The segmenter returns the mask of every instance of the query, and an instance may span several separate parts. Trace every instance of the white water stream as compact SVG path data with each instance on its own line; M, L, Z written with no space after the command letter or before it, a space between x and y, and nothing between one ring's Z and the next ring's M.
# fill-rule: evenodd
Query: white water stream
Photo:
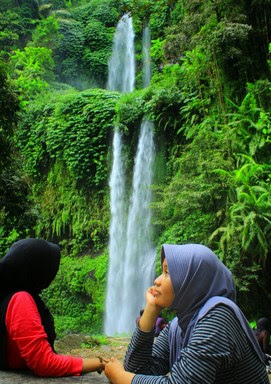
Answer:
M150 205L152 197L150 187L152 180L152 169L154 154L153 127L150 121L144 120L141 125L140 132L133 173L133 182L129 206L126 197L127 193L123 160L122 137L116 126L113 141L113 161L110 179L110 197L111 217L109 251L109 268L107 281L106 309L104 330L107 335L126 333L131 333L135 325L135 320L144 304L144 292L151 283L153 278L155 255L151 240L151 216ZM109 65L108 89L121 91L127 93L133 90L135 77L134 40L134 34L132 26L132 19L126 14L118 24L114 38L113 52ZM143 37L144 72L144 86L149 85L150 77L149 46L150 42L149 31L145 29Z
M108 81L107 89L112 90L116 90L123 93L127 93L133 91L134 87L135 77L135 65L134 42L134 34L132 22L132 18L127 14L122 17L117 26L114 37L113 48L112 54L108 66L109 70Z

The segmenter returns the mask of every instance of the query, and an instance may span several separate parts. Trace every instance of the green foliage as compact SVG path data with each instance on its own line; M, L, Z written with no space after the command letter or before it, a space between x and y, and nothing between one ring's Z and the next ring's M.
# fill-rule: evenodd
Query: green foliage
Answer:
M59 338L68 332L93 333L101 332L102 321L103 317L105 294L105 286L108 255L105 253L94 258L88 255L83 257L73 258L66 256L62 257L59 271L55 279L48 289L43 292L43 297L53 314L55 321L56 331Z
M32 42L29 44L35 47L45 47L53 50L56 46L57 42L60 40L59 27L58 21L54 14L45 19L41 19L38 23L37 26L33 32L32 37Z
M118 9L119 7L119 2L115 0L93 0L91 3L92 12L92 17L103 23L104 23L105 26L110 27L115 27L115 26L119 19L120 14Z
M91 49L86 48L84 54L83 58L84 58L85 65L89 70L92 75L95 79L95 85L103 85L105 81L105 76L108 72L108 62L111 53L109 49L107 50L103 49L94 51L89 50Z
M107 241L109 221L109 214L107 196L99 195L92 192L88 192L88 196L81 190L77 188L75 179L71 177L69 173L61 162L57 161L50 171L47 178L46 182L36 186L33 192L33 198L36 203L39 214L36 229L37 236L47 238L59 238L66 239L64 243L69 250L70 254L75 256L89 249L100 250Z
M255 159L260 158L267 161L269 160L271 137L271 125L270 127L271 117L270 112L260 105L268 104L271 97L270 82L269 87L265 91L263 89L265 102L262 96L258 91L257 83L254 84L247 84L248 91L240 106L228 101L234 109L234 113L228 114L229 119L230 133L236 135L237 140L233 142L233 151L255 157Z
M200 243L209 244L209 232L216 227L217 219L215 213L219 206L222 208L225 200L227 187L224 176L217 175L213 171L220 165L227 169L231 169L231 161L226 156L229 144L223 132L212 132L211 126L206 126L198 134L196 138L188 145L178 146L172 151L171 159L168 165L172 175L167 184L157 188L157 201L154 205L155 213L155 223L158 227L161 234L160 238L162 242L167 241L178 243L198 242Z
M59 240L69 256L63 258L60 275L46 297L56 316L57 328L61 335L67 330L87 332L101 328L103 300L95 296L95 288L103 294L106 265L105 255L92 258L76 256L103 249L108 239L109 215L109 193L107 183L109 174L112 130L115 123L123 133L125 148L125 161L131 171L137 143L139 127L144 115L154 121L156 148L153 214L156 244L198 242L211 246L234 273L243 309L255 318L260 308L270 308L270 203L270 106L271 100L269 43L267 37L271 32L271 1L197 0L135 0L131 2L111 0L69 0L39 1L39 9L32 0L18 2L2 0L0 7L0 31L1 55L6 59L11 55L10 72L20 92L20 101L30 102L21 117L21 124L14 134L23 159L13 150L15 114L18 104L9 83L4 81L0 106L5 113L0 117L2 145L0 162L4 170L1 174L4 202L0 207L1 251L11 242L34 228L34 235ZM80 92L68 88L67 83L81 90L106 84L108 59L111 53L114 29L121 14L128 11L132 13L136 36L137 86L141 87L142 33L144 23L149 22L151 33L152 80L149 88L124 95L97 89ZM15 170L20 162L26 173L24 189ZM29 196L32 202L30 211L35 212L36 220L31 221L26 209ZM54 84L54 79L65 84ZM23 205L22 195L27 196Z
M271 71L271 61L269 58L268 61L269 71ZM269 49L269 55L270 57L271 49L271 44L270 42L268 47Z
M12 52L15 49L23 49L30 38L35 22L39 17L38 7L38 3L34 0L26 0L22 2L3 0L0 5L0 41L1 45L0 56L7 60L8 58L8 53Z
M258 90L259 84L248 84L248 91L240 106L230 103L234 111L227 115L228 121L227 134L231 139L231 149L235 162L235 169L229 172L224 170L216 171L221 175L228 179L229 190L225 207L225 215L219 227L213 232L211 239L219 240L217 246L224 260L231 269L235 276L238 288L242 297L242 292L250 292L258 287L254 295L264 309L269 304L260 302L261 292L269 293L270 285L266 276L266 272L270 265L270 247L269 242L271 227L270 204L270 178L271 172L270 155L270 113L259 106L265 104L265 99L269 97L269 90L260 96ZM247 312L256 311L255 307L250 305L246 300ZM260 159L268 163L260 163L255 160Z
M58 76L60 81L63 81L69 84L74 85L73 79L76 79L78 76L80 68L80 60L83 55L84 36L81 23L69 18L59 19L59 31L62 35L62 39L60 40L56 50L56 67Z
M144 111L144 102L143 95L142 91L134 91L136 92L126 94L121 97L116 105L116 115L117 113L116 124L118 125L119 129L126 133L132 132L132 136L134 136L134 132L131 131L139 127L140 124L143 117Z
M28 185L22 176L20 159L14 147L13 138L14 131L16 127L18 117L19 105L13 84L8 80L4 66L0 64L0 240L0 257L3 256L11 244L20 236L25 234L27 230L27 225L31 226L33 222L32 214L29 210L28 191Z
M225 22L223 21L218 24L213 36L213 45L216 52L216 57L218 57L224 72L231 80L245 83L249 77L253 76L252 73L252 61L249 54L252 30L252 26L246 24Z
M105 26L109 27L113 27L117 24L120 15L119 11L119 7L120 3L115 0L93 0L88 3L73 9L73 14L75 19L80 20L85 24L87 24L89 20L96 20L102 22Z
M109 215L108 200L106 183L108 178L108 142L113 125L114 109L118 97L116 93L99 90L94 90L81 93L70 92L65 95L57 95L32 103L17 133L17 141L24 157L25 170L34 180L32 191L33 205L37 215L36 236L48 238L66 239L66 246L74 256L89 249L100 250L108 240Z
M235 187L230 196L231 202L228 209L229 215L227 227L221 227L214 233L223 232L221 239L221 245L225 255L232 245L238 240L244 253L251 255L251 261L255 261L259 264L265 265L267 257L270 251L269 240L271 229L271 216L270 212L271 202L270 184L271 166L266 164L262 165L258 164L251 158L247 157L246 162L241 168L226 175L234 179L231 182Z
M56 53L57 71L60 81L64 81L80 89L89 88L95 86L103 86L106 82L108 61L111 51L114 30L112 27L116 25L119 17L118 5L115 1L109 0L99 0L71 9L71 13L57 11L55 14L58 20L62 37L57 46Z
M81 347L82 346L84 348L88 348L92 349L98 346L104 345L108 345L109 343L109 341L106 336L102 335L97 335L93 336L90 336L86 342L82 343Z
M82 24L78 21L70 19L59 19L60 29L59 27L60 33L64 36L60 43L60 48L59 46L58 52L62 59L68 57L74 57L78 59L82 56L84 40L84 35L82 29Z
M169 0L159 0L154 2L150 0L133 0L131 3L130 8L133 17L136 31L138 30L144 21L148 20L152 34L152 38L156 39L164 35L165 31L165 27L169 25L168 24L170 19L170 11L175 1Z
M43 104L33 105L29 111L28 118L23 123L23 125L19 133L19 141L25 157L26 168L30 175L36 176L47 171L46 163L49 158L63 160L72 177L79 182L84 180L84 185L89 188L98 187L104 184L107 179L107 165L108 142L113 124L114 110L115 104L118 98L116 93L100 90L93 90L80 93L69 93L65 96L54 98L49 105ZM38 120L35 119L39 116Z
M17 113L19 109L17 98L14 87L10 81L8 80L6 71L4 66L1 62L0 65L0 117L1 153L0 161L4 161L5 159L4 153L1 151L4 151L7 144L3 145L5 141L10 140L12 136L14 125L17 120Z
M0 39L2 52L1 53L3 56L4 52L2 51L9 51L10 48L15 46L19 39L23 31L23 27L20 22L20 15L10 10L9 10L5 12L0 12Z
M53 80L54 77L53 72L54 63L52 57L52 52L50 49L43 47L25 47L23 51L17 50L10 56L10 60L13 67L13 75L16 81L17 86L21 94L20 97L22 107L27 105L29 99L33 99L36 95L42 92L48 88L48 81Z
M172 86L169 88L161 88L155 89L151 98L146 104L145 108L148 116L156 123L157 130L168 133L170 138L176 134L177 126L180 121L179 116L179 112L181 104L181 94L179 88Z
M115 30L106 28L102 22L93 20L90 20L87 25L85 29L85 35L86 43L91 50L98 50L105 45L109 46L109 44L111 49L112 39L112 38L114 31Z
M164 61L164 54L163 49L165 40L157 39L151 41L151 47L150 54L151 58L156 64L160 63Z
M5 218L5 214L2 209L0 212L0 237L1 235L0 242L0 250L1 258L3 257L10 247L15 241L19 240L20 236L20 235L14 227L9 233L7 230L6 226L2 224Z

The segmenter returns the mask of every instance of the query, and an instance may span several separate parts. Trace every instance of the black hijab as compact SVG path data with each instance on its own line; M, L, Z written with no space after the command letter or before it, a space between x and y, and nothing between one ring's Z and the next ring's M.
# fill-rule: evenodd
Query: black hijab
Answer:
M260 318L257 322L256 327L257 331L261 332L262 331L266 331L270 333L271 325L271 323L269 319L267 318Z
M41 320L48 338L48 340L52 348L56 337L54 327L53 317L41 299L39 295L41 291L49 286L58 272L60 260L60 249L57 245L41 239L30 238L21 240L13 244L8 252L2 259L0 263L0 370L8 369L7 358L7 336L5 322L6 313L9 302L14 293L21 291L27 291L33 298L36 304L41 317Z

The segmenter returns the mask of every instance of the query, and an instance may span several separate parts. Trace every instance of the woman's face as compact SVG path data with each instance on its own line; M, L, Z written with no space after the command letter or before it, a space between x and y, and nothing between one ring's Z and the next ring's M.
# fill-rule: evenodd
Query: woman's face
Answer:
M173 301L174 297L174 292L169 272L166 258L165 258L162 265L162 273L159 277L155 279L154 284L155 284L155 288L154 292L155 300L156 305L157 305L164 308L165 307L170 307Z

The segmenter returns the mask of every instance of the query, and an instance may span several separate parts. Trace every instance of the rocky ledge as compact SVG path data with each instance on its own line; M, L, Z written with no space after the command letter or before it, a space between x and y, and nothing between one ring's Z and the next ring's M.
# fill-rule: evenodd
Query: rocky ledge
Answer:
M66 377L56 378L43 378L35 376L29 372L21 372L10 371L6 372L0 372L0 384L61 384L79 384L83 383L94 384L108 384L109 382L104 374L90 373L79 376Z
M91 357L101 356L108 357L114 356L122 361L129 342L129 338L107 338L107 344L101 345L95 337L71 334L55 342L55 348L58 353L76 356ZM107 378L103 373L100 375L95 372L86 374L80 376L76 376L56 378L45 378L34 376L34 374L28 371L0 371L0 384L78 384L84 383L93 384L108 384L109 382Z

